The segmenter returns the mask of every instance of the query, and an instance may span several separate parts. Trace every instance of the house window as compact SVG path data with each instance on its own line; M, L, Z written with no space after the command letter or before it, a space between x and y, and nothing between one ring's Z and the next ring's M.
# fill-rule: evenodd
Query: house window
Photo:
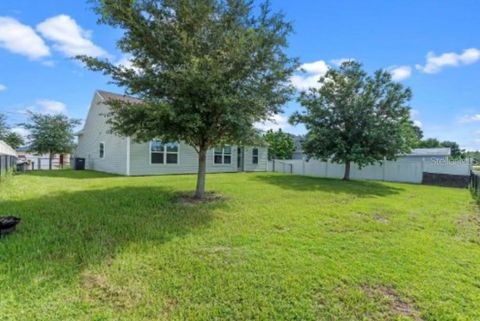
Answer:
M178 159L179 149L178 144L174 143L163 143L158 140L153 140L150 144L151 164L178 164Z
M99 156L102 160L104 158L105 154L105 145L102 141L99 145Z
M254 164L258 164L259 158L259 152L258 148L253 148L252 153L252 163Z
M224 147L216 147L214 150L214 164L231 164L232 150L230 146L226 146Z

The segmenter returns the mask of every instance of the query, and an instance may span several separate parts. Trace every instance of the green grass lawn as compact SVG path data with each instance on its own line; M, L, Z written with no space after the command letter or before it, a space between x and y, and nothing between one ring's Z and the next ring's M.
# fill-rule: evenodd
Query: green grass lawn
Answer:
M253 174L217 174L207 176L207 189L224 194L224 200L206 204L182 204L176 201L177 193L192 190L195 176L119 177L90 172L55 171L18 175L0 184L0 215L14 214L23 219L16 234L0 240L0 320L329 320L480 320L480 226L479 211L467 190L380 182L350 182L266 173Z

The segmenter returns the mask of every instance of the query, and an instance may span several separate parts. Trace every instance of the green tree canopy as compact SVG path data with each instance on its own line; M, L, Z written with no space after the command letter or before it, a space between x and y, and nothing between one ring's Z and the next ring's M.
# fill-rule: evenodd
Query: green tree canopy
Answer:
M268 159L291 159L294 151L295 151L295 147L292 135L284 132L280 129L277 131L269 130L265 133L264 138L265 141L268 145Z
M7 123L5 114L0 114L0 140L2 140L14 149L16 149L21 146L25 144L24 138L20 135L19 134L12 131L10 127Z
M52 169L52 159L54 154L59 153L70 153L74 148L74 140L73 131L76 126L80 124L80 120L74 119L70 119L66 116L62 114L51 115L31 112L28 122L21 125L26 129L30 131L28 137L30 145L30 150L40 154L49 154L50 158L49 164L49 168Z
M330 68L325 75L319 79L320 86L301 93L299 101L306 111L294 113L290 120L293 124L302 123L306 125L307 133L303 145L304 152L309 157L345 164L344 180L350 179L350 167L352 162L361 167L388 159L395 159L398 154L409 152L417 132L410 118L409 108L407 104L411 97L411 91L400 84L392 81L390 73L380 70L369 76L362 68L361 64L353 61L346 61L338 68Z
M24 139L20 134L13 132L9 132L6 136L1 139L4 141L10 146L14 149L17 149L25 144L25 140Z
M137 141L146 141L156 138L166 141L183 141L197 150L199 159L196 197L203 198L205 186L206 154L209 148L226 144L246 144L259 132L252 126L255 122L267 120L274 114L278 113L293 91L288 79L298 66L297 60L286 56L287 37L293 29L282 14L271 12L268 3L262 3L257 11L251 0L162 0L123 0L117 1L99 0L95 2L100 22L124 30L123 35L117 44L120 50L131 57L131 66L118 66L110 62L89 57L78 57L91 69L111 76L114 83L126 89L127 93L142 99L143 103L132 104L112 100L107 103L112 107L109 122L114 133L131 137Z
M416 146L420 148L442 148L442 147L451 149L451 158L456 159L462 159L466 158L465 151L460 148L459 144L453 141L439 141L438 139L434 138L430 138L419 141Z

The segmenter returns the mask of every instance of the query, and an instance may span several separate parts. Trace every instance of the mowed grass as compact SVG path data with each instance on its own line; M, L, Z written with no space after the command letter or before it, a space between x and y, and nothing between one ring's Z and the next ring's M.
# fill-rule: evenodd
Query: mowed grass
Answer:
M207 204L182 204L177 201L178 194L193 189L195 176L119 177L91 172L55 171L18 175L0 185L0 215L14 214L23 218L17 233L0 240L0 320L385 320L480 320L480 230L479 211L467 190L405 184L332 180L267 173L216 174L207 176L207 189L223 194L225 200Z

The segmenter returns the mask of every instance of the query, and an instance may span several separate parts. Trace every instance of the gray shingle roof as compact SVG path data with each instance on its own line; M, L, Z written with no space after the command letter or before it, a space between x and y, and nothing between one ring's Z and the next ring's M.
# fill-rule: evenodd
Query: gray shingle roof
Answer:
M137 98L125 95L118 94L102 90L97 90L97 92L103 99L108 100L120 100L131 103L140 103L143 101Z

